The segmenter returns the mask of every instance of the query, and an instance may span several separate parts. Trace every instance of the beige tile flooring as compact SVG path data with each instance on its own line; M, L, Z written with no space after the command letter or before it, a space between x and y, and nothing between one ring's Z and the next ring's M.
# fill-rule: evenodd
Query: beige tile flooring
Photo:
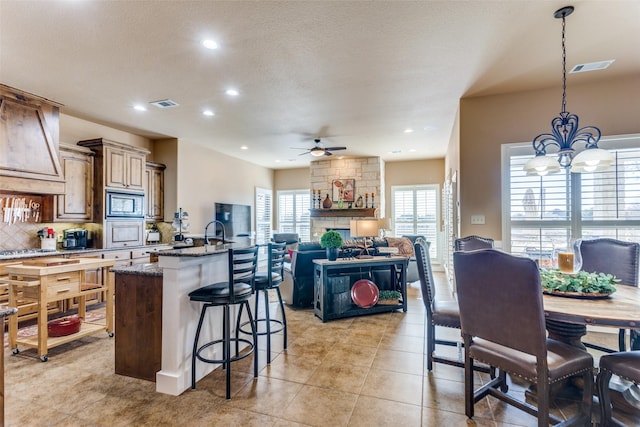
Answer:
M48 363L41 363L32 349L14 356L5 348L5 408L7 426L157 426L161 425L216 426L293 426L297 425L332 426L530 426L538 425L533 417L491 398L476 405L476 416L470 421L464 414L463 369L437 364L430 374L425 370L424 339L424 312L418 282L409 286L409 308L407 313L399 312L322 322L309 310L287 310L289 330L289 347L283 352L281 336L275 337L272 364L266 367L264 351L259 352L259 378L253 379L251 357L233 364L232 400L224 400L224 373L219 369L200 381L195 391L188 390L178 397L155 393L155 383L114 375L114 340L99 334L50 350ZM557 416L570 416L577 408L574 400L557 398L552 409ZM616 336L609 334L592 334L589 339L614 343ZM525 384L512 384L511 390L522 397ZM630 425L640 425L640 420L627 417L623 420ZM436 280L442 288L444 275L436 273ZM437 332L457 336L455 331L443 329Z

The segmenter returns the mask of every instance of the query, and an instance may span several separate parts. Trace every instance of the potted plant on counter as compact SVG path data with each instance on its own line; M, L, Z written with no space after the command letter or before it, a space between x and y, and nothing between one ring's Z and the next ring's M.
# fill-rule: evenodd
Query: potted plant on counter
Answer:
M333 230L329 230L323 234L320 241L321 247L326 249L327 259L330 261L334 261L337 259L338 253L339 248L341 248L343 244L343 239L339 232Z

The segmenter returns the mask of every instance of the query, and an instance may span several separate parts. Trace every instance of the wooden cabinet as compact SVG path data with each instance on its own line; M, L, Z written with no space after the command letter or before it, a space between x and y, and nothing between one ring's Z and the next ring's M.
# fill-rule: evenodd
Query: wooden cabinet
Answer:
M57 222L91 222L93 215L93 162L94 154L91 150L78 146L60 144L60 159L65 178L64 194L45 198L43 209L43 218L48 221Z
M0 84L0 189L23 193L44 194L62 194L64 190L64 176L58 155L59 147L59 105L43 98Z
M144 220L110 220L105 222L105 227L106 243L105 248L119 248L141 246L144 244L144 233L145 225Z
M93 217L94 221L102 221L103 227L102 233L98 233L98 238L94 238L94 247L99 248L115 248L131 246L142 246L144 242L144 219L142 211L139 219L114 220L107 218L107 213L105 209L107 205L107 192L112 189L119 193L143 194L145 185L146 156L149 152L148 150L101 138L94 139L79 141L78 145L91 149L95 153L94 164L94 177L93 196L94 202Z
M115 346L115 373L118 374L156 382L156 372L161 371L162 341L162 284L163 280L162 273L155 275L115 272L115 327L117 331Z
M118 189L123 189L139 191L144 191L145 162L146 153L128 148L106 146L104 151L105 163L105 186L109 188Z
M145 191L146 205L145 218L150 221L164 221L164 171L166 166L162 164L151 162L146 162L145 177Z

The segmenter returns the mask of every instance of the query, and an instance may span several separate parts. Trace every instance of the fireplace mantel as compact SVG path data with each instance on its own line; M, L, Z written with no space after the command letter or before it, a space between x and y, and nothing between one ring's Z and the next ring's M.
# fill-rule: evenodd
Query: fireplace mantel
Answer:
M310 209L310 215L312 218L325 217L375 217L376 208L345 208L343 209Z

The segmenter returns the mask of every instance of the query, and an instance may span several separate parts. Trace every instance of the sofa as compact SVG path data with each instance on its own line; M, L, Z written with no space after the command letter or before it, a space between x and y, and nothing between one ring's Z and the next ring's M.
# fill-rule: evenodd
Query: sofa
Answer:
M313 259L326 259L326 251L319 243L309 242L301 242L293 253L291 263L285 263L284 274L284 281L280 286L283 299L288 305L297 308L312 308L314 299L313 291L314 287L314 268ZM407 282L413 282L419 280L416 259L413 253L413 243L417 237L425 236L404 236L400 238L375 239L373 243L373 254L377 255L377 248L383 246L399 246L400 253L404 253L410 257L407 273ZM379 283L387 279L385 274L378 274L374 271L374 282ZM341 251L347 257L353 250L353 246L347 244Z

